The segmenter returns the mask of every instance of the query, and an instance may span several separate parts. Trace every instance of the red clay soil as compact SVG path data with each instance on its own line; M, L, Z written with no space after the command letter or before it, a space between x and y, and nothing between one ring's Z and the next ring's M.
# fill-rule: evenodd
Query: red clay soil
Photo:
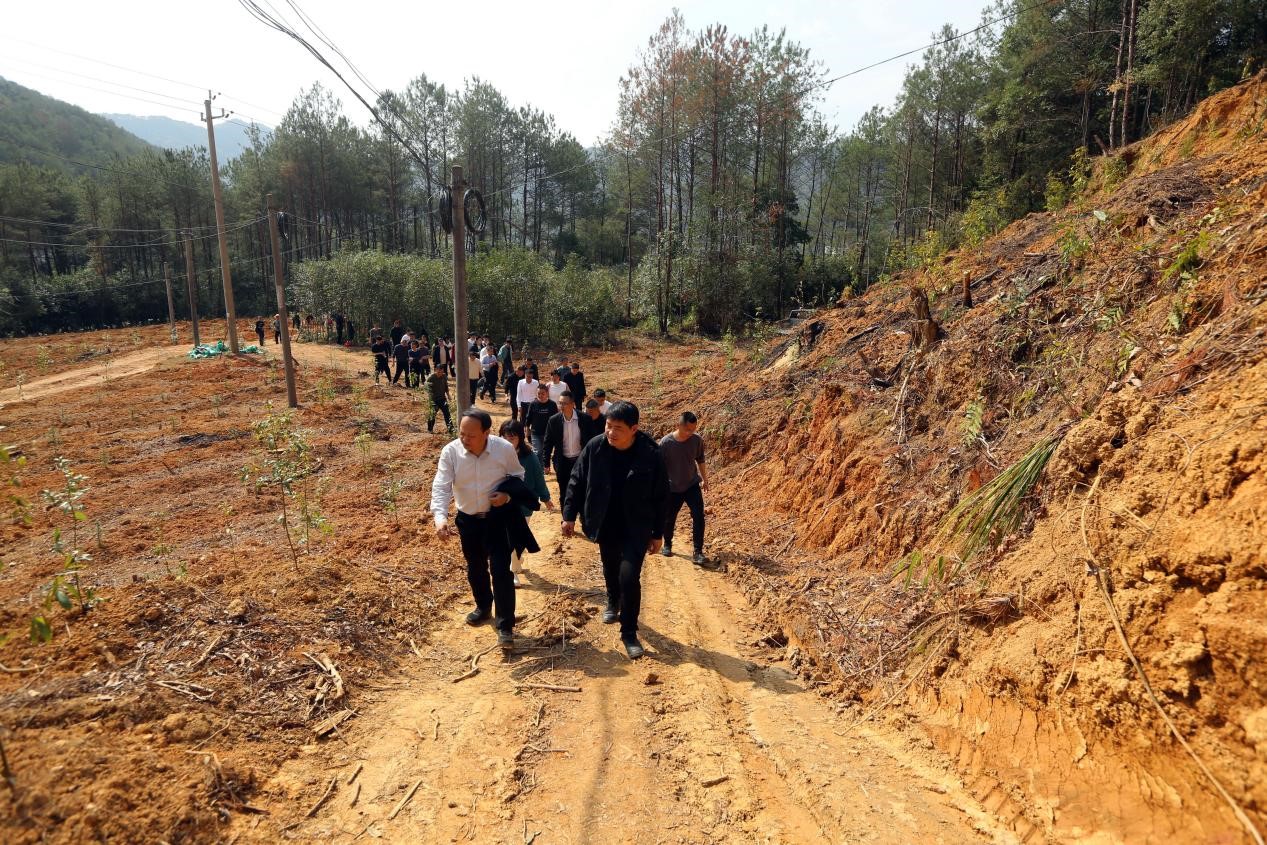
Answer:
M243 468L261 466L268 456L252 434L254 424L285 409L284 383L274 355L191 360L168 342L165 326L150 346L123 353L117 361L143 356L147 366L103 382L95 360L39 398L4 393L0 442L11 453L0 533L0 736L15 787L0 786L0 840L12 843L110 841L214 842L222 839L231 816L253 813L258 784L315 739L314 730L392 680L402 657L430 651L438 618L449 630L456 603L469 596L456 545L436 543L427 511L436 456L448 436L427 434L421 392L374 385L366 373L370 353L298 342L300 407L293 417L319 463L304 491L331 531L314 528L293 557L278 521L282 501L276 489L243 481ZM651 383L650 351L683 358L692 352L633 341L619 352L585 354L596 387L640 389ZM64 546L91 554L80 578L102 601L90 610L62 610L49 591L64 558L51 550L57 528ZM64 455L73 471L87 477L80 523L43 501L40 492L62 486L52 458ZM118 331L59 336L60 349L117 347ZM52 622L52 642L34 643L27 637L31 619L40 614ZM28 354L34 339L0 343L9 360Z
M961 251L819 313L785 339L744 349L698 379L684 367L666 381L665 405L698 411L725 464L715 472L719 543L736 577L821 690L853 701L860 720L915 721L952 757L988 808L1010 818L1025 841L1162 842L1252 842L1267 826L1267 515L1267 77L1263 74L1202 104L1190 118L1123 152L1118 163L1099 161L1088 190L1060 212L1029 215L973 251ZM956 540L938 539L938 528L954 505L1051 436L1060 441L1014 531L991 533L985 550L961 564ZM914 314L912 288L927 294L940 332L928 343ZM1114 613L1152 688L1146 688L1115 628ZM1209 772L1208 776L1168 728L1162 710ZM973 308L960 301L964 277L973 284Z

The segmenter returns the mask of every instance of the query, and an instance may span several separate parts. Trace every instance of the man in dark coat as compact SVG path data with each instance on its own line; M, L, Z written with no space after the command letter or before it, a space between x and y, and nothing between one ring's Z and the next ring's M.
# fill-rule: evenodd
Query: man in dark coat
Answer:
M623 401L614 404L607 415L605 437L596 437L584 446L571 477L563 507L561 531L566 538L574 535L576 517L580 515L585 536L598 543L607 591L607 604L602 621L610 625L619 619L622 642L630 659L640 658L645 652L637 637L641 598L640 573L645 556L660 549L669 491L667 472L655 440L638 429L639 411L634 404Z
M591 439L604 433L606 425L606 418L600 409L600 404L598 400L591 398L584 403L585 411L580 418L581 434L584 443L588 443Z
M560 377L566 384L576 403L578 409L585 407L586 395L585 377L580 368L580 364L574 361L570 364L569 372Z

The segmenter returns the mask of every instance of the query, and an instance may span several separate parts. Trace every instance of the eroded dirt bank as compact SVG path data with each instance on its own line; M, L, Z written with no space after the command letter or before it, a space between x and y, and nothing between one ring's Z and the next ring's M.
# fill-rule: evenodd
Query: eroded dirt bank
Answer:
M706 421L728 463L717 475L720 501L756 503L753 509L719 507L718 524L732 575L769 622L800 650L802 675L868 719L917 722L958 762L966 780L985 795L998 784L1036 828L1057 841L1150 842L1251 842L1267 821L1267 679L1258 657L1267 652L1267 237L1267 80L1261 75L1202 104L1190 118L1106 161L1098 162L1085 192L1060 212L1030 215L975 249L954 254L815 315L785 340L733 353L722 374L699 380L687 366L668 379L665 406L690 404ZM953 509L1046 446L1055 448L1013 523L984 528L978 552L966 557L967 533L950 530Z

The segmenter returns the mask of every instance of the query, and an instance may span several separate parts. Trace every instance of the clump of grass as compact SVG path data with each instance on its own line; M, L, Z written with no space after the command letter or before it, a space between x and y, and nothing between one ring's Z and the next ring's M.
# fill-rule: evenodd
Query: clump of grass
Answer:
M1058 437L1047 437L1040 441L1015 463L965 498L942 519L937 535L938 545L949 546L958 541L958 558L966 562L987 546L993 537L1005 536L1017 528L1022 520L1024 503L1037 484L1051 456L1060 441Z
M900 559L894 567L894 577L902 576L907 588L919 577L920 586L938 588L956 578L967 562L990 544L993 539L1004 536L1016 529L1022 520L1025 501L1039 481L1047 463L1060 441L1059 437L1048 437L1038 443L1018 461L964 499L941 520L929 551L917 549Z

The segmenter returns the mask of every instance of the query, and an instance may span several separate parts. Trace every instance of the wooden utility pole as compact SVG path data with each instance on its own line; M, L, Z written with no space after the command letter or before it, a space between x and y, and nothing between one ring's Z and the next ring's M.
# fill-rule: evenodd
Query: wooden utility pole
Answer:
M467 407L464 399L469 395L469 356L466 343L467 331L467 304L464 217L464 196L465 186L462 166L452 165L451 203L454 280L454 350L458 414Z
M192 239L190 231L184 231L184 242L186 269L187 295L189 304L192 327L193 343L195 347L200 345L199 323Z
M266 197L271 242L272 246L277 306L277 320L279 325L289 408L298 408L294 367L290 342L290 321L285 300L283 259L281 250L278 223L278 213L273 202L273 196L270 192Z
M171 340L174 345L178 340L177 331L175 325L175 315L172 281L171 265L166 260L163 264L169 316L169 324Z
M221 183L219 175L216 151L213 118L211 110L212 99L209 92L209 97L205 101L205 120L207 127L212 191L214 202L226 315L227 331L230 351L235 354L239 351L234 300L232 286L229 254L227 240Z

